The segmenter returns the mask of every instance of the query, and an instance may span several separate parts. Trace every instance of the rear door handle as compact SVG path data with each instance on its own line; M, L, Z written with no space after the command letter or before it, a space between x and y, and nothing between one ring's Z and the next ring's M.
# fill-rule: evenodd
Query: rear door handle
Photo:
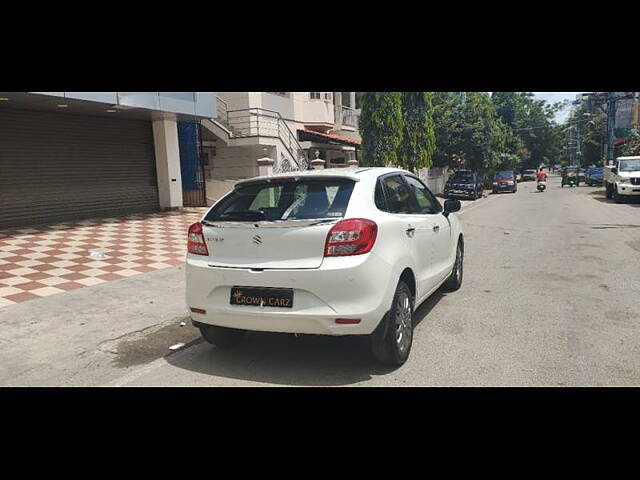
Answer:
M440 226L436 225L433 226L433 231L436 233L438 233L440 229Z

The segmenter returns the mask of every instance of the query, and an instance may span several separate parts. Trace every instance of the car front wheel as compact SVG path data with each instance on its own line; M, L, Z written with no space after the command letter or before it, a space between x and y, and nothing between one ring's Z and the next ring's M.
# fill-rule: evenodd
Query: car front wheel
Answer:
M400 280L393 298L391 307L370 337L372 354L380 363L399 366L406 362L412 346L413 332L414 299L410 289L404 281Z

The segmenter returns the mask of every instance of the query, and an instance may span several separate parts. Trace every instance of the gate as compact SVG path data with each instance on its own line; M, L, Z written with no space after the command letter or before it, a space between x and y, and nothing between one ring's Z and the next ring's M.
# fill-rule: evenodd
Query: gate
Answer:
M203 155L202 146L201 126L199 122L191 121L178 122L178 134L182 182L183 198L183 206L190 207L207 206L206 195L206 184L204 166L205 163Z

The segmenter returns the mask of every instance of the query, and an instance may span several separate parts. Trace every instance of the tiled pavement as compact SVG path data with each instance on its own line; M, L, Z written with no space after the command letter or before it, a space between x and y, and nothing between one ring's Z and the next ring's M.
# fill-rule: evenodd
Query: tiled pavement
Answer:
M185 258L188 226L198 220L205 208L191 208L179 211L62 223L40 227L0 230L0 308L8 305L102 283L181 264ZM96 252L105 253L104 259L96 258Z

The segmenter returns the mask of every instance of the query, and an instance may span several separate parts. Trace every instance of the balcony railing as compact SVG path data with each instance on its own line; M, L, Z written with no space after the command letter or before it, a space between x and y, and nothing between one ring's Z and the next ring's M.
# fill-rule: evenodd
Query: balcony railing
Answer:
M342 106L336 106L335 110L335 114L336 120L340 120L342 125L351 127L358 128L358 122L359 114L357 110L350 107Z
M284 162L277 158L274 166L274 173L297 170L306 170L310 167L306 153L300 145L296 137L282 117L281 113L261 108L248 108L237 110L227 110L226 115L228 126L233 131L233 138L262 137L278 138L291 158Z

